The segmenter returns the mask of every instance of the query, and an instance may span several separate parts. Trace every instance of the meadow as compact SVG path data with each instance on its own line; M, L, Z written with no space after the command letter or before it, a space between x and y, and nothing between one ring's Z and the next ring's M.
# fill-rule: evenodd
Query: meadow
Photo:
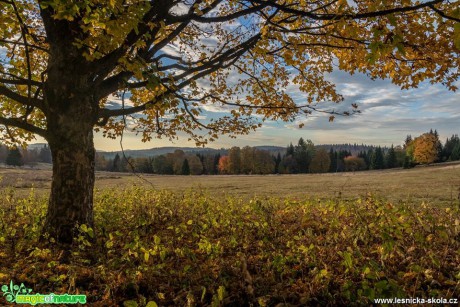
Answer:
M97 173L97 191L95 195L95 230L81 224L72 247L63 250L48 242L38 241L45 212L50 175L48 170L1 169L2 180L0 194L0 285L24 283L36 293L53 293L86 294L90 306L255 306L370 305L377 298L415 298L456 299L460 298L460 202L459 198L460 170L458 163L416 169L315 175L227 176L138 176L119 173Z
M166 190L174 192L183 192L189 188L204 190L215 196L231 195L245 198L271 196L304 199L325 199L338 198L351 200L365 196L370 193L378 197L383 197L391 201L430 202L441 204L451 204L458 199L460 191L460 163L444 163L438 165L408 169L399 169L376 171L315 174L283 175L227 175L205 176L177 176L106 172L96 172L96 188L102 190L106 188L110 189L129 186L142 186L159 190ZM0 168L0 187L13 187L18 194L27 195L30 188L34 188L38 194L47 194L50 188L51 170L16 168Z

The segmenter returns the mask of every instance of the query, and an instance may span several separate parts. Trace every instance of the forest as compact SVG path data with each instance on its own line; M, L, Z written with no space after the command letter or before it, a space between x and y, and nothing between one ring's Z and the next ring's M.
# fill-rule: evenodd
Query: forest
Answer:
M309 140L299 139L296 145L290 143L284 152L275 154L271 151L247 146L242 148L235 146L221 153L214 154L204 153L187 153L180 149L170 153L147 157L134 157L126 156L123 152L117 153L113 159L105 157L103 153L97 153L96 158L96 170L100 171L121 172L132 172L167 175L206 175L229 174L233 175L244 174L288 174L340 172L373 170L399 168L409 168L419 165L460 160L460 140L457 134L453 135L443 143L440 141L438 131L432 130L414 138L408 134L402 145L388 147L351 144L335 145L315 145ZM38 162L51 163L52 159L50 149L46 145L41 148L30 149L8 148L0 145L0 162L12 166L27 165L33 167Z

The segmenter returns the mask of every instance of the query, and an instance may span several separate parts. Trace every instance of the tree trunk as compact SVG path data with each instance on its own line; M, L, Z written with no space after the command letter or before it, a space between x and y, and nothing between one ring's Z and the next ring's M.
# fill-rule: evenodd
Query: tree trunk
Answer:
M72 38L62 34L66 29L62 30L54 38L57 43L52 46L47 68L48 78L44 87L45 107L44 113L47 119L47 139L52 154L53 172L51 191L45 225L43 232L47 233L59 243L71 243L78 225L85 224L89 227L93 227L93 192L95 177L95 150L93 140L93 128L98 118L98 105L93 82L94 76L88 73L88 63L83 57L80 50L73 43Z
M83 118L85 113L80 110L80 114L71 112L70 116L59 116L58 123L53 124L54 120L50 120L50 129L51 135L48 140L52 155L53 167L53 173L51 191L47 215L45 223L44 233L47 233L59 243L71 243L78 225L85 224L89 227L93 227L93 193L95 177L94 171L95 159L92 124Z

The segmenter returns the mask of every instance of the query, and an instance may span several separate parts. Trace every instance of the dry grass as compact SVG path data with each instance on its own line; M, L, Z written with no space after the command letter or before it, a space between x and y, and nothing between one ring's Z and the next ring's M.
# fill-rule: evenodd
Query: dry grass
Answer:
M268 196L321 199L341 198L346 199L354 199L370 193L378 197L384 197L392 201L431 202L450 204L458 202L460 190L460 163L421 167L408 170L391 170L348 173L287 175L246 175L230 176L226 175L210 176L178 176L138 175L126 173L96 172L96 189L127 187L135 185L175 191L182 191L192 188L202 188L215 195L234 195L246 197L261 196ZM0 187L12 187L19 191L27 192L33 186L39 192L48 193L50 186L51 170L13 169L0 169Z

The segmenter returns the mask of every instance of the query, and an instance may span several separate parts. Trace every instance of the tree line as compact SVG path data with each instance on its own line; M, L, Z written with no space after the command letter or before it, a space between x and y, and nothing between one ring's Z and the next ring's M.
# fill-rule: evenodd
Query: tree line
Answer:
M108 159L99 154L96 159L96 170L127 172L134 170L138 172L147 173L177 175L208 175L225 174L229 175L248 174L286 174L317 173L376 170L405 167L409 168L419 164L460 160L460 140L457 134L447 139L444 145L440 142L437 130L428 132L414 138L408 134L403 145L387 147L359 145L323 145L315 146L311 140L299 139L296 145L289 144L284 154L279 153L275 154L267 150L246 146L242 148L235 146L229 149L227 153L221 154L188 154L181 150L177 150L172 153L151 157L125 157L117 154L114 159Z
M9 147L0 144L0 162L10 166L19 166L28 165L32 167L38 163L52 163L52 156L49 148L46 144L41 148L24 148L16 146L14 147Z
M187 175L246 174L279 174L318 173L373 170L396 168L400 167L409 168L417 165L460 160L460 139L457 134L453 135L442 144L437 131L430 131L414 138L409 134L406 138L402 146L393 146L389 147L358 145L323 145L315 146L311 140L299 139L296 145L289 144L283 154L248 146L241 148L236 146L231 148L224 154L199 153L195 154L186 153L182 150L176 150L172 153L151 157L126 157L117 153L113 159L108 159L102 154L97 154L95 163L97 171L134 172L171 175ZM23 148L15 147L9 148L0 144L0 162L11 166L34 165L38 163L52 163L51 151L47 145L41 148Z

